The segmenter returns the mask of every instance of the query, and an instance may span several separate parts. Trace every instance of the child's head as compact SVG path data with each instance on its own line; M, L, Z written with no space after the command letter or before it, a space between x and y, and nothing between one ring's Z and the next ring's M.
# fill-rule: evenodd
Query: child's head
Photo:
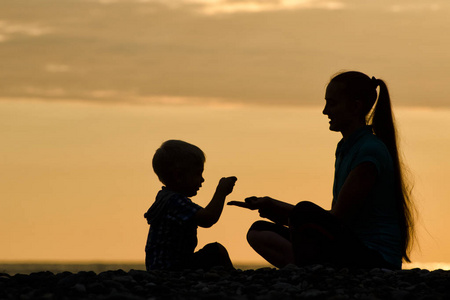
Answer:
M162 183L166 186L184 192L190 196L194 196L199 188L200 188L203 181L202 175L204 164L206 159L202 150L196 146L180 140L168 140L161 145L156 151L152 162L154 171Z

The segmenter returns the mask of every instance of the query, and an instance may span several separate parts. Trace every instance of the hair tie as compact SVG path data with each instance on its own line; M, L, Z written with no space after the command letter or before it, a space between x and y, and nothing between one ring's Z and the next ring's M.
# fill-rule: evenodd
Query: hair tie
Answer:
M379 82L378 79L373 76L371 79L372 82L375 89L379 86Z

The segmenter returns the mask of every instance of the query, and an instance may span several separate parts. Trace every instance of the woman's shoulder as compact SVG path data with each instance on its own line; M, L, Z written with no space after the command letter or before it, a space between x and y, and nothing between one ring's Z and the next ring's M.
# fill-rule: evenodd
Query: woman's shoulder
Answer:
M368 146L384 148L388 149L384 143L380 138L373 134L369 135L367 135L365 139L364 144L366 144Z
M374 134L369 132L362 137L360 141L360 148L365 149L373 149L383 151L387 151L388 153L388 149L384 142L377 136Z
M384 165L389 165L392 160L392 158L387 147L386 146L383 141L380 140L375 134L370 134L365 136L363 140L361 141L360 146L358 150L358 156L360 157L371 158L372 161L376 161Z

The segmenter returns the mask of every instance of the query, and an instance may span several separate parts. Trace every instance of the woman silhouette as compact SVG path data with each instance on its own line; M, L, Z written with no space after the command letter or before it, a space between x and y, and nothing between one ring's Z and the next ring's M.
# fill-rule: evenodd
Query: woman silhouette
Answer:
M409 262L409 251L414 234L413 209L409 190L403 175L397 144L395 127L388 90L384 81L358 72L352 71L338 74L332 78L327 87L325 97L326 102L323 113L328 116L331 131L341 132L343 138L337 145L332 205L329 211L307 201L303 201L294 206L290 204L267 197L249 197L243 202L233 201L228 204L259 211L261 217L267 218L273 222L261 221L255 222L248 231L247 239L252 248L275 267L282 267L292 262L300 266L315 263L329 263L340 266L370 268L378 267L394 269L401 269L402 260Z

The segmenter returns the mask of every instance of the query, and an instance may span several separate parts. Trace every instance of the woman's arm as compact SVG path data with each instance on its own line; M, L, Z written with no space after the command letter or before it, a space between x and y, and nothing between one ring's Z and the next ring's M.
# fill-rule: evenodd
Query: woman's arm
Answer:
M364 201L373 188L377 179L378 172L374 164L370 162L364 162L351 171L344 183L339 193L338 198L331 210L331 213L337 217L345 223L348 223L357 216L364 205Z
M264 197L266 200L266 205L260 208L259 211L261 217L266 218L276 223L283 225L288 225L288 219L291 212L294 206L291 204L276 200L269 197Z

